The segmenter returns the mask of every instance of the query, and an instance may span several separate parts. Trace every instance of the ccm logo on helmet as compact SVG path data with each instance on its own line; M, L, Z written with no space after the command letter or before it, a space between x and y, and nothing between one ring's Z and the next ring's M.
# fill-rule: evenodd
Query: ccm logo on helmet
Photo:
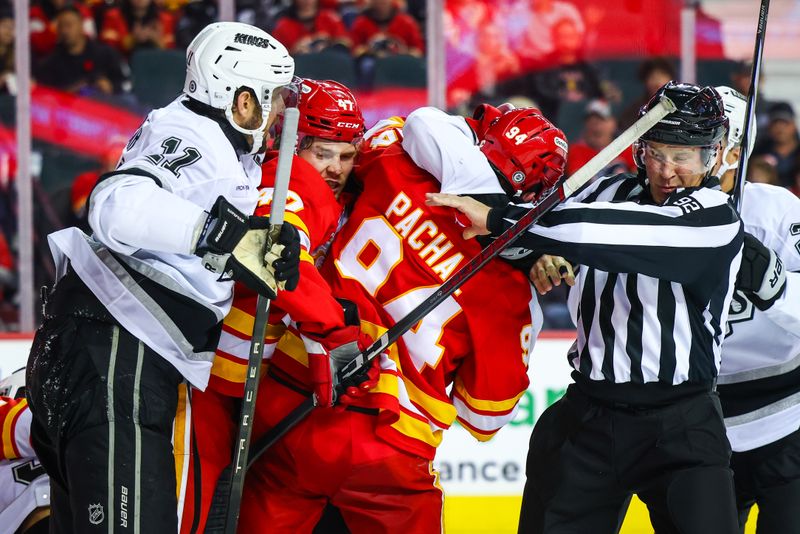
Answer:
M234 38L234 42L264 48L276 48L269 40L264 38L241 33L237 33Z
M336 126L339 128L355 129L360 127L359 123L344 122L338 122Z

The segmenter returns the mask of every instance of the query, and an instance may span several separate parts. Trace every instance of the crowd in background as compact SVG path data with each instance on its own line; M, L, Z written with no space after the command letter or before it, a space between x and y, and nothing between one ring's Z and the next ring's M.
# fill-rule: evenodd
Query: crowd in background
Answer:
M471 46L475 63L470 75L478 89L463 98L451 98L465 114L480 101L538 107L559 126L564 103L580 104L579 128L567 132L570 138L568 174L578 169L634 121L642 104L665 82L678 77L674 61L664 57L650 57L640 63L637 77L641 87L639 97L623 100L618 81L584 57L595 15L590 9L581 14L568 0L527 0L538 24L536 33L529 28L519 34L519 46L527 55L510 52L514 28L506 35L485 20L501 15L489 13L484 0L449 0L445 14L449 77L462 51ZM142 113L148 111L132 95L129 62L141 49L184 49L200 29L217 18L217 0L32 0L30 16L32 72L36 83L63 91L127 106ZM340 54L354 58L360 88L368 87L373 60L390 55L425 56L425 0L236 0L237 19L261 27L283 42L294 56L306 54ZM800 195L800 145L794 109L788 102L772 102L762 90L757 105L758 138L748 166L748 179L783 186ZM0 330L15 323L14 241L16 233L13 183L0 183L0 264ZM97 169L75 178L62 221L85 226L85 200L99 174L114 167L121 144L118 139ZM15 95L13 11L10 0L0 0L0 94ZM571 328L561 292L548 295L546 327ZM742 61L730 78L716 81L747 93L751 66ZM631 154L626 152L606 172L636 171ZM467 29L482 27L485 31L478 41L471 40ZM710 27L715 22L703 15L700 22ZM521 68L523 62L533 62L537 68Z
M141 49L184 49L200 29L217 18L217 2L213 0L117 0L105 1L33 0L30 11L31 46L33 74L37 82L62 90L88 96L107 95L124 95L130 88L128 61ZM399 54L421 57L424 53L424 25L425 2L420 0L307 0L275 1L239 0L236 4L238 19L265 29L282 42L293 55L315 53L323 51L351 55L361 63L370 58ZM0 91L14 93L14 87L6 82L6 75L13 73L13 17L10 0L0 7Z

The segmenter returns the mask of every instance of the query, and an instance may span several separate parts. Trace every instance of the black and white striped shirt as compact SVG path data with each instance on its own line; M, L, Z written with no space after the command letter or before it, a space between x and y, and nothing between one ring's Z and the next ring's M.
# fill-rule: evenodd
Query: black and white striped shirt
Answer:
M692 391L711 389L719 369L721 347L736 275L740 265L743 235L742 225L726 194L710 188L686 188L672 194L663 205L657 205L632 175L620 175L595 182L556 208L512 245L534 250L533 258L542 253L562 256L579 266L575 285L569 292L569 307L577 329L577 339L568 356L576 382L594 396L628 404L658 404ZM491 214L492 228L496 231L501 216L504 230L524 213L525 207L510 206Z

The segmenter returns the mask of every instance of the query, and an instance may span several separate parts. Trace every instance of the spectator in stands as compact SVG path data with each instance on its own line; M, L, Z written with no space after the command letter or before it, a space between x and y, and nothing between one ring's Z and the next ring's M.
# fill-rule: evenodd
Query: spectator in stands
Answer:
M175 44L174 33L174 26L175 22L172 14L158 7L153 0L122 0L118 7L114 7L106 11L104 15L100 33L100 40L127 56L139 48L173 48Z
M120 156L125 145L124 140L119 143L113 143L105 152L102 157L101 164L102 165L99 169L85 172L80 174L74 179L70 189L70 195L71 221L72 225L79 227L87 234L91 234L91 230L88 224L86 205L89 195L102 174L115 170L117 166Z
M70 5L79 12L84 33L91 38L96 36L95 23L90 9L80 2L72 3L68 0L34 0L29 11L32 54L35 60L40 59L53 51L57 43L56 16L60 9Z
M570 143L566 171L568 176L573 174L604 148L614 140L617 127L617 122L613 115L609 104L602 100L593 100L587 106L581 138L576 142ZM628 156L632 161L627 161L625 157L630 151L626 152L597 174L601 176L607 176L628 171L633 165L632 156Z
M15 305L9 309L10 304L9 300L17 288L17 273L15 267L14 256L7 240L4 234L0 232L0 301L3 301L0 305L0 324L9 322L9 315L13 316L15 312Z
M349 36L342 20L336 12L328 9L320 9L318 0L293 0L289 9L278 19L272 32L273 37L285 45L291 54L301 54L317 52L327 49L338 49L349 52L351 45Z
M102 94L107 95L121 92L125 77L123 70L121 57L110 47L87 37L83 30L81 12L73 6L61 8L56 17L58 44L54 51L39 63L36 70L36 78L42 84L70 92L88 95Z
M775 102L769 109L767 135L761 138L753 152L753 156L762 156L775 167L780 184L786 187L791 187L795 185L795 163L800 160L800 139L797 128L795 112L789 102Z
M767 128L769 123L769 110L772 104L765 98L763 89L765 77L763 66L759 78L759 87L756 104L756 120L758 128L758 136L766 135ZM734 89L746 96L749 94L752 71L752 60L738 61L731 75L731 79Z
M468 114L479 104L494 99L497 82L520 73L520 62L518 56L511 49L505 24L501 10L493 9L487 2L471 0L448 0L445 5L444 16L445 41L448 79L457 81L448 87L448 100L453 103L466 106L463 111Z
M421 30L416 20L406 13L401 11L394 0L370 0L368 6L363 13L354 20L351 32L355 56L369 55L379 57L396 54L407 54L415 56L422 56L425 47Z
M9 6L2 6L0 9L0 94L16 94L16 85L14 57L14 48L15 44L13 12Z
M553 49L542 64L549 66L541 70L531 71L521 76L500 84L497 91L503 94L525 94L537 101L544 116L555 122L559 121L558 113L562 102L580 102L586 100L606 98L612 96L604 92L604 84L594 66L584 60L582 27L578 26L573 18L567 17L554 23L551 28Z
M669 81L675 79L676 74L674 65L669 59L662 57L653 57L642 62L639 67L637 76L643 87L642 95L623 110L618 119L620 129L626 129L638 119L640 108L649 101L649 98L660 88Z
M781 186L779 181L776 169L763 156L750 158L747 164L747 181L754 183L763 183L776 186ZM795 182L797 183L798 172L795 172Z
M183 8L175 27L175 40L177 48L186 49L193 39L203 28L217 20L218 16L218 6L216 0L199 0L190 2Z
M529 0L527 29L520 46L516 47L521 56L529 61L536 63L543 61L555 52L559 45L556 41L558 33L557 25L564 25L567 20L570 26L569 31L576 33L581 41L585 31L583 20L579 11L572 2L557 0Z

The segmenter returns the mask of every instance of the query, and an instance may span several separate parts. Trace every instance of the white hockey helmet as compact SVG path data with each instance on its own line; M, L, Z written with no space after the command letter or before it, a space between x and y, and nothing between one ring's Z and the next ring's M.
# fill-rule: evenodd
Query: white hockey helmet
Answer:
M269 115L273 100L283 87L291 84L294 74L294 61L281 43L264 31L251 25L234 22L221 22L208 25L194 38L187 49L187 68L184 92L190 97L217 109L223 110L230 124L239 132L253 137L253 148L251 154L258 152L263 142L263 130ZM254 91L262 111L262 125L252 130L241 127L233 120L232 109L234 93L241 87L248 87Z
M13 373L9 376L0 380L0 396L12 398L19 398L24 396L25 380L25 368L23 367Z
M722 177L727 171L738 167L738 160L733 163L727 163L726 159L731 150L742 143L743 139L746 110L746 98L739 92L727 86L717 86L715 88L722 97L725 113L729 121L729 125L727 135L727 142L722 155L722 162L717 173L718 177ZM752 154L756 138L756 129L752 127L749 133L748 155Z

